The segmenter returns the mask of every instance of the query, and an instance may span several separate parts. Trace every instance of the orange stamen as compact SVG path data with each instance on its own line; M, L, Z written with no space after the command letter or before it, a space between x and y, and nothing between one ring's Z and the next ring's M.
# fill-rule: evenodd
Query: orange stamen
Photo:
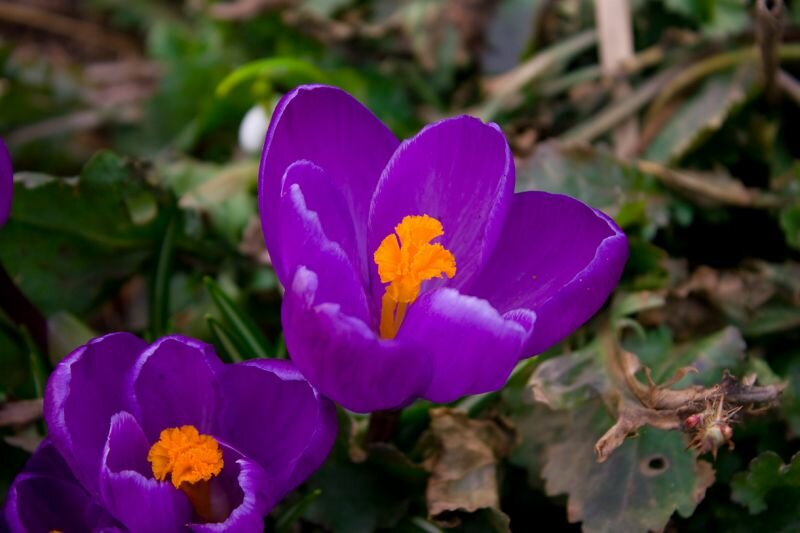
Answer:
M383 240L374 254L374 260L377 265L381 282L389 284L382 299L381 317L379 333L382 338L390 339L395 337L403 321L407 306L415 301L419 294L422 282L445 275L450 279L456 274L456 264L454 255L440 244L432 244L430 241L444 234L441 222L427 215L420 216L406 216L394 229L395 233L390 234Z

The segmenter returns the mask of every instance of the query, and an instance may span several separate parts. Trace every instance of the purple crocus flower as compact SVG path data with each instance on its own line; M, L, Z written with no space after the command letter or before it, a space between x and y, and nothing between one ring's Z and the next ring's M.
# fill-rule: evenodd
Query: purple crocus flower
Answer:
M275 110L266 138L260 169L259 202L265 240L278 278L287 289L281 310L287 349L299 369L321 392L350 410L363 412L401 407L419 398L448 403L464 395L492 391L502 387L518 359L540 353L569 335L599 309L618 281L627 256L627 238L608 216L570 197L540 192L514 193L514 159L499 126L463 116L438 121L402 143L365 107L337 87L301 86L286 95Z
M4 225L8 219L11 209L13 193L13 170L10 155L2 139L0 139L0 227Z
M276 360L254 360L232 365L222 364L208 344L180 336L167 336L150 345L128 333L115 333L93 340L60 363L49 380L45 396L45 417L49 432L48 440L41 444L9 491L5 513L11 532L98 531L170 532L175 531L263 531L263 518L281 498L311 474L324 461L334 442L337 422L334 404L319 395L289 362Z

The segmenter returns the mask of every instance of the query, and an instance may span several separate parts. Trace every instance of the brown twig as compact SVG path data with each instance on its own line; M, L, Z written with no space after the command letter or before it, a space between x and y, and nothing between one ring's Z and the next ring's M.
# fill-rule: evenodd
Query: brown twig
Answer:
M782 0L758 0L756 5L757 37L761 54L762 70L766 95L773 102L777 97L777 79L779 67L778 49L782 34L782 26L783 4Z

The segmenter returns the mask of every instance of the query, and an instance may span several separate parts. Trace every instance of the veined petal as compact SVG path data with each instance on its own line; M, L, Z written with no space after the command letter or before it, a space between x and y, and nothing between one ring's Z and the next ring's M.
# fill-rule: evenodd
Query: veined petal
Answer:
M146 459L149 446L143 431L134 417L128 413L122 412L112 417L108 437L103 453L103 460L100 478L101 497L105 508L131 531L160 533L177 532L183 531L186 524L191 520L192 512L188 498L169 483L156 481L152 476L142 471L148 467Z
M44 413L50 437L71 467L77 477L90 492L96 493L101 457L112 415L130 408L125 386L128 375L137 358L147 346L145 342L128 333L113 333L93 340L78 349L68 356L58 365L49 379L45 395Z
M218 373L223 365L216 355L212 346L197 340L177 335L161 337L144 351L134 365L128 387L133 400L133 413L140 423L149 442L156 442L162 429L192 424L201 434L210 434L221 399Z
M320 167L309 161L293 162L284 173L281 192L282 199L297 187L301 191L305 210L316 214L319 227L329 241L339 246L353 265L366 290L367 287L367 270L366 255L362 253L358 247L353 220L340 188L335 187L327 173ZM287 255L293 256L291 248L294 248L293 234L284 239L286 249L277 260L282 260ZM292 272L280 267L277 271L285 272L289 277L280 281L286 285L290 284ZM281 217L284 224L281 229L286 230L286 225L292 224Z
M282 308L282 318L287 346L290 356L304 376L323 394L351 411L362 412L396 408L411 402L427 388L431 375L430 363L422 351L407 343L378 339L375 331L361 320L345 314L338 305L318 302L317 295L323 283L337 283L339 280L318 277L316 273L302 267L297 270L292 285L287 289Z
M10 213L13 195L13 170L10 155L2 139L0 139L0 226L3 226L6 222Z
M528 330L515 320L504 318L485 300L463 295L454 289L442 288L426 294L411 306L396 340L415 339L430 359L434 370L431 381L422 397L438 403L447 403L466 395L495 391L502 387L519 359L521 350L528 335ZM536 317L530 317L527 327L531 328Z
M340 305L344 312L365 321L369 321L369 312L362 278L357 273L352 263L340 245L330 240L318 214L308 208L304 192L298 182L290 185L281 200L280 211L283 223L280 233L285 245L279 261L284 265L282 270L292 277L300 265L304 266L314 271L324 273L325 277L335 282L322 284L318 297L320 302L334 303ZM308 163L292 165L298 172L308 169ZM287 175L292 174L291 168Z
M571 197L541 192L525 192L514 195L512 207L492 257L468 292L487 300L501 313L520 308L534 311L537 317L536 326L522 353L524 358L540 353L565 338L597 312L617 284L628 255L627 238L614 222L604 214Z
M366 256L366 224L371 196L382 170L398 145L397 139L369 110L347 93L337 88L320 85L301 86L286 94L276 108L266 137L261 163L259 182L259 208L267 247L272 257L281 257L283 243L279 230L284 222L278 217L282 177L289 166L296 161L308 160L324 169L334 187L340 190L349 210L348 219L353 221L360 255ZM285 279L285 273L278 272L279 279Z
M493 248L505 219L513 192L514 180L513 156L499 127L467 116L441 120L425 128L414 137L402 143L387 165L376 188L370 209L368 232L368 252L373 253L383 240L405 216L428 215L441 222L445 234L438 241L456 257L457 275L445 284L456 288L465 286L480 269ZM383 288L374 263L371 267L372 303L379 310ZM428 281L428 288L440 285L445 281Z
M117 530L113 518L94 500L73 475L64 459L51 442L46 440L37 449L27 463L24 472L15 479L10 488L6 499L5 510L5 519L11 533L22 533L58 530L95 531L104 528L108 531Z
M272 479L273 489L280 499L320 466L331 450L337 431L337 417L333 403L321 396L303 377L290 361L260 359L225 367L221 379L224 402L214 433L238 449L245 456L257 462Z

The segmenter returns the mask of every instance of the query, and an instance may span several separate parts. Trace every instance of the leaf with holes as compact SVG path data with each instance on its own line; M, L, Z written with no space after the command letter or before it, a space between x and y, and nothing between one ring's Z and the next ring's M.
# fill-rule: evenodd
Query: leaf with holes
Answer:
M547 447L542 475L546 482L545 489L549 496L568 494L567 510L569 522L583 522L583 530L588 533L603 531L643 532L663 529L672 514L676 511L682 516L689 517L714 480L714 472L709 463L695 460L693 452L688 451L680 433L647 428L641 430L638 438L627 440L605 463L598 463L592 449L594 443L613 422L600 402L595 401L571 413L573 419L559 441Z

